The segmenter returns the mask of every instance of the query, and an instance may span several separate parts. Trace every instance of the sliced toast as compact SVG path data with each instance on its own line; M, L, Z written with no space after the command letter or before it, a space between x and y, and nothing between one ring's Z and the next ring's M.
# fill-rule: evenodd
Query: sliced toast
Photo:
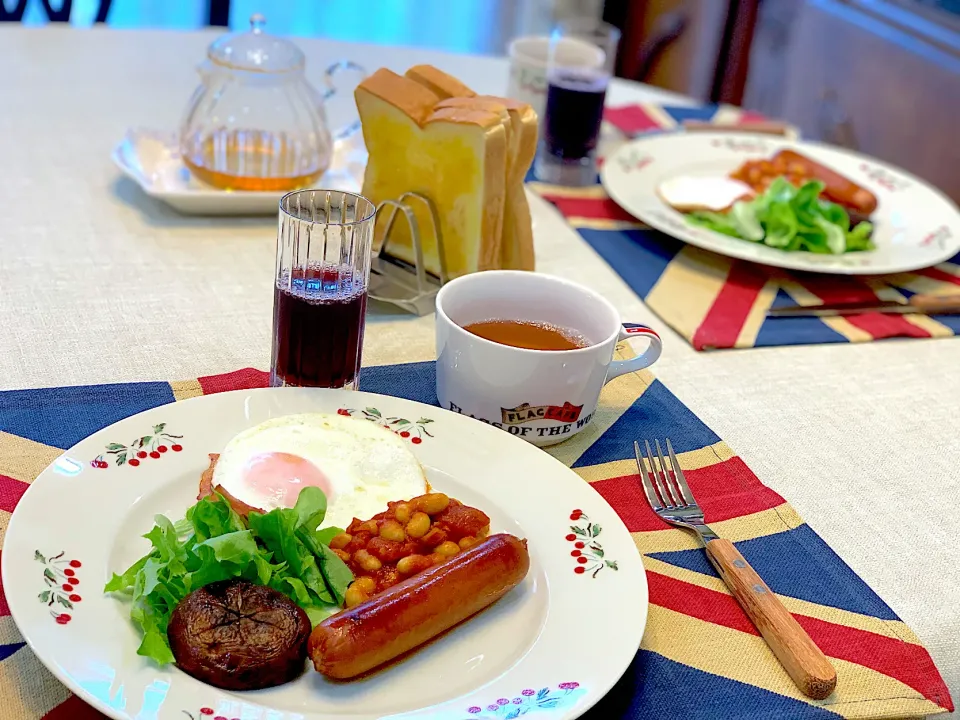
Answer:
M530 106L512 100L490 96L448 98L439 102L436 108L455 107L484 110L500 114L506 131L509 151L505 179L506 192L499 268L534 270L532 222L523 182L535 152L537 133L536 115Z
M456 78L444 72L433 66L424 64L411 67L406 71L405 76L417 82L430 90L441 99L456 97L471 97L477 94Z
M440 97L420 83L381 68L358 85L355 94L369 156L362 193L374 203L398 198L405 192L419 192L430 198L437 207L445 249L443 264L430 230L430 216L418 205L411 205L422 229L424 260L427 271L439 276L444 265L449 278L477 271L500 267L507 158L507 138L502 114L486 110L451 107L435 109ZM415 263L411 238L404 222L398 220L389 241L388 252L408 262Z

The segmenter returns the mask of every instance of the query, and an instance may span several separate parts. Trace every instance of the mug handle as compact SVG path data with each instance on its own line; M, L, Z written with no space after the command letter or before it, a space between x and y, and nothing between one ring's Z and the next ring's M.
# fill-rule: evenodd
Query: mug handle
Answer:
M662 342L658 333L649 327L644 325L629 323L624 323L620 331L619 340L645 339L649 342L646 349L635 357L621 361L614 361L610 363L605 383L621 375L643 369L650 366L660 357L662 350Z
M367 73L364 67L349 60L341 60L327 67L324 73L324 79L325 87L321 94L323 101L327 102L339 92L336 86L336 76L343 71L351 71L359 74L360 79L358 83L366 77ZM355 109L352 114L355 118L343 126L332 132L333 138L339 140L350 136L360 128L360 121Z

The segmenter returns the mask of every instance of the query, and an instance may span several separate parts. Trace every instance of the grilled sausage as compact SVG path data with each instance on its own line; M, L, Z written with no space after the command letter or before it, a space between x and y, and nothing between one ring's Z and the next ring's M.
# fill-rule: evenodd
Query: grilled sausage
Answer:
M868 190L854 183L850 180L810 159L791 150L781 150L773 159L774 164L779 159L783 159L790 172L795 167L799 175L820 180L826 185L822 193L828 200L853 210L862 215L869 216L877 209L877 198Z
M392 587L359 605L326 619L313 630L308 643L308 651L318 672L334 679L354 678L392 660L430 640L489 606L519 584L529 571L529 557L525 541L508 534L497 534L439 566L435 566Z

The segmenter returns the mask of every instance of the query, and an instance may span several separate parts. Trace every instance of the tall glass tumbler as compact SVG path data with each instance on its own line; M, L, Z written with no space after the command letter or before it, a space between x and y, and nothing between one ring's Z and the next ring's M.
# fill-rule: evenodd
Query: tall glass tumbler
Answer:
M346 192L319 189L290 192L280 202L274 299L273 340L270 382L272 386L289 386L357 389L359 378L376 208L374 204L362 196Z
M560 22L551 35L547 64L547 96L535 169L538 179L553 184L579 186L595 184L597 176L597 151L606 92L613 72L621 32L613 26L591 18Z

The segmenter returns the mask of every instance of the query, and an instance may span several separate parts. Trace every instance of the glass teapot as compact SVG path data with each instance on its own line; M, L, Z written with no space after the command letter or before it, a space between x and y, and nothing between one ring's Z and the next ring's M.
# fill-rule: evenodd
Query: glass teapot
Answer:
M182 160L195 177L215 187L228 190L267 191L286 191L311 185L329 168L333 152L333 139L348 136L360 126L356 118L331 136L323 103L335 94L334 76L345 69L364 75L364 68L347 61L338 62L325 71L325 88L319 92L305 79L305 54L292 42L264 32L265 18L257 13L250 18L251 31L223 36L208 46L207 59L198 68L202 81L190 100L181 124L179 141Z

